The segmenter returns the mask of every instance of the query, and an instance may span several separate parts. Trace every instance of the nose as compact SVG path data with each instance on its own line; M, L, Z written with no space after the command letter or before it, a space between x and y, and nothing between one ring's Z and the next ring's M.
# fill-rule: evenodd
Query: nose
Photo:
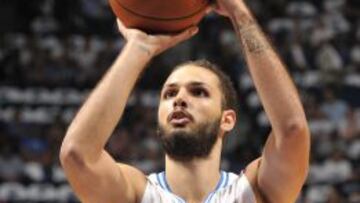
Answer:
M177 107L185 108L189 106L188 105L186 99L186 94L185 96L186 92L184 90L180 90L176 96L175 100L174 98L173 106L174 108Z
M187 102L183 99L179 97L177 97L174 101L173 106L174 108L178 107L185 108L187 107Z

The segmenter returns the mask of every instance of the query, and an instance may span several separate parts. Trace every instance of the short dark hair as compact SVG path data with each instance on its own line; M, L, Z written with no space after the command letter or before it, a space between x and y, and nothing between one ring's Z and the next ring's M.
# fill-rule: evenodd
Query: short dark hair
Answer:
M219 66L209 61L204 59L199 59L201 60L189 61L185 62L176 66L174 70L171 72L173 72L178 69L188 65L192 65L200 67L209 70L215 74L218 77L220 85L220 89L223 95L222 96L222 109L224 110L229 109L233 109L237 114L238 112L238 105L237 94L234 87L233 83L228 75L227 75L221 70Z

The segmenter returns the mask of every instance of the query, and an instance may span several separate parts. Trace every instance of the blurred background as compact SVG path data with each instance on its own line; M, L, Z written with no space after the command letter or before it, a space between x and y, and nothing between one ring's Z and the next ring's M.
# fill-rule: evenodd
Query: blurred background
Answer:
M115 26L115 20L106 0L1 0L0 17L0 203L25 202L77 202L67 182L58 160L59 149L67 127L84 100L118 54L124 43ZM286 64L300 91L312 133L311 166L307 182L297 203L360 203L360 0L250 0L250 6ZM200 33L192 39L168 51L155 59L139 81L129 100L124 117L113 134L106 148L116 160L134 165L146 173L163 170L163 152L156 139L156 116L159 90L166 77L175 65L190 59L205 58L220 65L231 77L235 85L241 106L237 128L230 134L223 152L222 169L238 173L252 160L259 156L264 142L269 132L269 124L252 84L230 23L222 17L209 14L200 25Z

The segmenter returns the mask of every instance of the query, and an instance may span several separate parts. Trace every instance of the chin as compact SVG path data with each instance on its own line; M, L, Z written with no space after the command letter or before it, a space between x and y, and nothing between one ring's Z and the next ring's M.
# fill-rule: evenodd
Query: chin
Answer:
M188 127L173 127L169 130L169 134L178 133L186 133L190 131L186 128Z

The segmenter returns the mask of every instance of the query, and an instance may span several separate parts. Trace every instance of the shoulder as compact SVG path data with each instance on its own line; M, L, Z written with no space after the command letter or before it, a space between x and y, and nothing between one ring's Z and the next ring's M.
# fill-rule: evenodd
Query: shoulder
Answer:
M143 172L136 168L132 166L125 164L121 163L117 163L118 166L120 170L121 170L126 173L137 176L140 176L144 178L145 180L146 178L146 177Z
M147 182L147 178L143 172L142 172L138 169L129 165L118 163L119 172L121 172L124 176L125 180L132 190L129 192L133 192L131 193L135 194L137 201L135 202L139 202L144 194Z
M255 196L256 200L256 202L260 203L265 202L264 198L262 194L259 189L257 181L258 175L258 170L261 163L261 158L258 158L250 163L246 168L244 171L244 175L245 175L248 181Z

